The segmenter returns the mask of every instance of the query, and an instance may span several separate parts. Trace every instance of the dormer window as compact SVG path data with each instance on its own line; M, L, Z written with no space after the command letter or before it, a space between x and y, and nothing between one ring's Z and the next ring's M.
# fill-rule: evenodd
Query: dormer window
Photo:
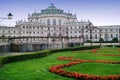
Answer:
M53 19L53 25L56 25L56 19Z

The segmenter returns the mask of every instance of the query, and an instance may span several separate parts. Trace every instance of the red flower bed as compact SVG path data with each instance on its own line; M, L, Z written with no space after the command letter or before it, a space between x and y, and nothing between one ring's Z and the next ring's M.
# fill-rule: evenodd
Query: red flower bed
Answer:
M52 66L49 70L49 71L54 73L57 74L68 77L75 78L78 80L120 80L120 75L116 75L104 76L98 76L86 74L84 74L76 72L69 72L62 69L62 68L71 66L82 63L87 62L91 62L104 63L119 64L120 64L120 62L111 61L101 60L84 60L78 59L71 57L66 57L63 56L58 58L60 60L68 60L72 61L66 64L59 64L61 65Z
M120 51L120 48L117 49Z
M97 52L97 49L93 49L92 52L95 53Z

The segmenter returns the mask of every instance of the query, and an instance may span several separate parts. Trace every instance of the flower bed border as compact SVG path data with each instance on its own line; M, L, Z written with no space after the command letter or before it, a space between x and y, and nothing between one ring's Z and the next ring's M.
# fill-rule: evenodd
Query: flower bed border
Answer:
M116 64L120 64L120 62L113 61L99 60L83 60L71 57L66 57L62 56L57 59L59 60L70 60L70 62L66 64L62 64L50 67L49 70L50 72L61 75L62 76L64 76L74 78L78 80L120 80L120 75L116 75L102 76L98 76L94 75L84 74L76 72L71 72L61 69L63 68L72 66L78 64L88 62L92 62L103 63Z

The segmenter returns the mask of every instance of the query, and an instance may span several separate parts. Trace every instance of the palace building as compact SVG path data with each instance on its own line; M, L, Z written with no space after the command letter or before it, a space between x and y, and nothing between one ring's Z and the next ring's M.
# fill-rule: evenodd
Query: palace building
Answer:
M41 12L35 12L31 14L28 14L28 20L25 20L17 21L15 27L9 27L1 26L0 29L0 51L34 51L48 49L63 48L73 46L79 46L83 45L87 42L89 41L96 42L100 42L98 41L102 38L105 41L110 41L114 38L118 38L116 39L120 40L120 25L104 26L94 26L93 23L88 20L86 21L78 21L76 16L69 12L65 12L64 10L59 9L54 6L54 4L52 4L46 9L41 10Z

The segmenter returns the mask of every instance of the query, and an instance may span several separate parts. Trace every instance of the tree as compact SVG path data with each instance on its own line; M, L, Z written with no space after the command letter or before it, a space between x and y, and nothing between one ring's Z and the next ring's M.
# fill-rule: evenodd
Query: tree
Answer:
M91 43L93 41L89 40L86 40L86 43Z
M113 38L112 41L114 43L118 43L118 38Z
M99 42L104 42L104 40L105 39L101 38L100 37Z

